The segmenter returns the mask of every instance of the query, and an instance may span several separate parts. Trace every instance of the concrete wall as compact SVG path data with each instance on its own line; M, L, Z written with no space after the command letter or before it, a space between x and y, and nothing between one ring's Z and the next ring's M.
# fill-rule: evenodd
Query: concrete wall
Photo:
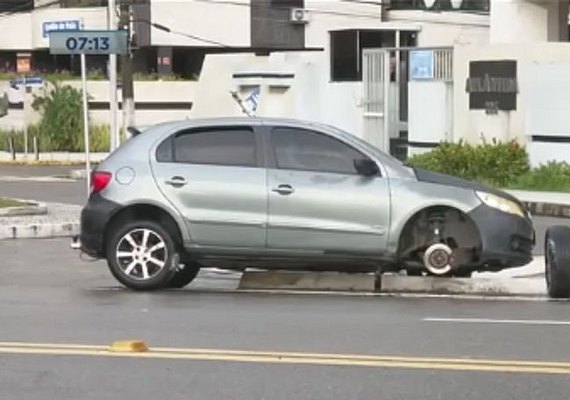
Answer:
M197 82L142 82L135 82L134 90L136 103L159 103L163 102L174 103L191 103L195 101ZM189 118L191 109L140 109L136 111L136 125L148 125L173 120ZM31 110L27 115L25 120L23 110L11 109L6 117L0 118L0 129L22 129L25 121L29 124L38 121L39 115ZM91 97L89 104L105 102L109 102L109 85L107 81L87 81L87 91ZM93 124L109 124L109 110L90 110L90 117ZM8 91L11 102L18 102L22 100L22 92L9 89L8 81L0 81L0 95ZM63 83L81 89L81 84L78 80ZM41 89L35 88L33 94L42 95ZM119 110L118 117L120 127L122 124L122 114ZM118 94L119 102L121 99L120 90Z
M30 29L31 25L31 13L23 13L7 16L3 16L0 26L0 49L5 50L28 50L32 48L32 30Z
M418 36L418 46L422 47L431 46L449 46L453 45L482 44L489 42L489 16L468 13L448 12L427 12L419 10L398 10L387 12L386 21L390 23L399 24L408 24L413 26L417 26L420 30Z
M173 31L191 34L202 38L219 42L231 46L248 47L250 43L250 15L249 0L235 0L231 2L205 1L186 1L182 2L169 0L151 0L151 14L153 22L169 27ZM151 42L153 46L195 46L200 47L213 46L198 40L171 33L164 32L156 29L151 29Z
M256 57L252 54L232 55L211 55L206 57L203 72L196 90L196 102L191 113L192 117L238 116L244 115L239 106L232 98L230 91L237 91L243 99L249 94L253 87L261 86L260 102L256 115L261 116L299 118L332 124L345 129L357 135L361 135L362 117L361 112L362 84L358 82L332 83L328 82L328 55L324 52L316 53L274 53L268 57ZM234 73L249 73L293 74L294 78L265 79L261 78L233 78Z
M568 41L568 0L491 0L491 30L490 35L492 43L512 43L558 41Z
M529 137L533 135L543 135L552 136L560 133L570 138L570 130L567 123L568 105L565 101L565 93L568 89L559 76L565 76L570 79L570 75L548 75L548 68L543 68L539 76L536 68L537 64L545 65L570 66L570 50L567 43L537 43L523 45L509 44L486 46L459 46L454 49L454 134L456 139L463 138L472 143L480 143L482 135L488 140L496 139L503 141L516 140L523 144L529 143ZM496 115L487 115L484 110L469 110L469 96L465 89L469 71L469 61L482 60L504 60L507 59L517 60L517 76L519 84L519 92L517 100L517 111L501 111ZM531 117L542 122L544 129L540 132L536 132L534 127L528 123ZM551 143L546 148L555 148L558 144ZM544 160L542 156L536 156L534 160ZM565 158L570 162L570 152ZM537 87L537 78L542 83ZM538 146L544 151L545 145ZM543 105L537 108L538 103ZM549 119L546 124L545 118Z
M409 156L431 150L425 146L429 144L436 145L443 141L453 141L453 88L451 83L440 81L411 81L409 84L409 107L410 111L409 118Z
M0 25L0 49L5 50L27 50L49 48L49 39L43 37L43 30L42 26L44 22L71 20L78 20L82 22L85 29L106 29L106 19L107 17L106 8L81 8L73 9L48 8L36 10L30 13L21 13L9 16L3 16Z
M329 44L329 36L328 31L332 30L353 29L359 28L364 29L368 28L373 29L377 29L383 27L389 27L389 24L382 24L382 7L378 5L343 1L339 0L331 0L327 1L317 0L305 0L305 7L308 11L310 20L305 29L306 46L322 48Z

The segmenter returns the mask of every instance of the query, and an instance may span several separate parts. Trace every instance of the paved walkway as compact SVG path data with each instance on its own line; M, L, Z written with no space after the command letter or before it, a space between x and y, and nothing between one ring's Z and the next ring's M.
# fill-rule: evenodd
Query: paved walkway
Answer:
M0 239L36 238L57 237L64 236L66 237L78 234L79 228L79 217L81 210L81 206L53 203L46 204L48 211L47 215L8 217L0 217Z
M570 205L570 193L552 192L535 191L513 190L508 190L509 193L516 197L520 200L524 202L544 203L553 204L566 205Z

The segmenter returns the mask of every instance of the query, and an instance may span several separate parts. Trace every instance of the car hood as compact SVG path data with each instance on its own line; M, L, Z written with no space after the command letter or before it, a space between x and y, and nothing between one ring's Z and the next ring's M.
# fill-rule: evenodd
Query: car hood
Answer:
M506 192L472 181L467 180L453 176L434 172L419 168L413 167L417 180L423 182L443 185L490 193L513 201L520 205L524 209L524 205L515 197Z

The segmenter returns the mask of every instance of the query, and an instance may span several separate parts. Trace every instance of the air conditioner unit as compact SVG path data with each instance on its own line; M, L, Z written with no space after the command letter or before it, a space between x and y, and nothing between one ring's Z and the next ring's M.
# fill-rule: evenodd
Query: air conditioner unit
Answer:
M299 8L292 8L291 11L290 20L292 23L299 24L307 24L309 21L309 11L305 9Z

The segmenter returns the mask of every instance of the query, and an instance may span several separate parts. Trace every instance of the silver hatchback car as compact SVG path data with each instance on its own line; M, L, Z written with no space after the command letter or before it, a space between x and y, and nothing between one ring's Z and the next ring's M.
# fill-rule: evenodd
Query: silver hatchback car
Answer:
M251 118L193 120L156 125L131 138L92 172L92 195L82 212L80 233L75 246L93 257L106 258L111 272L119 282L132 289L141 290L182 287L193 281L201 267L242 270L249 267L275 269L331 270L350 272L382 272L406 270L409 275L466 276L477 270L496 271L529 263L534 242L534 231L530 216L521 202L504 192L449 176L409 167L355 136L329 126L294 120Z

